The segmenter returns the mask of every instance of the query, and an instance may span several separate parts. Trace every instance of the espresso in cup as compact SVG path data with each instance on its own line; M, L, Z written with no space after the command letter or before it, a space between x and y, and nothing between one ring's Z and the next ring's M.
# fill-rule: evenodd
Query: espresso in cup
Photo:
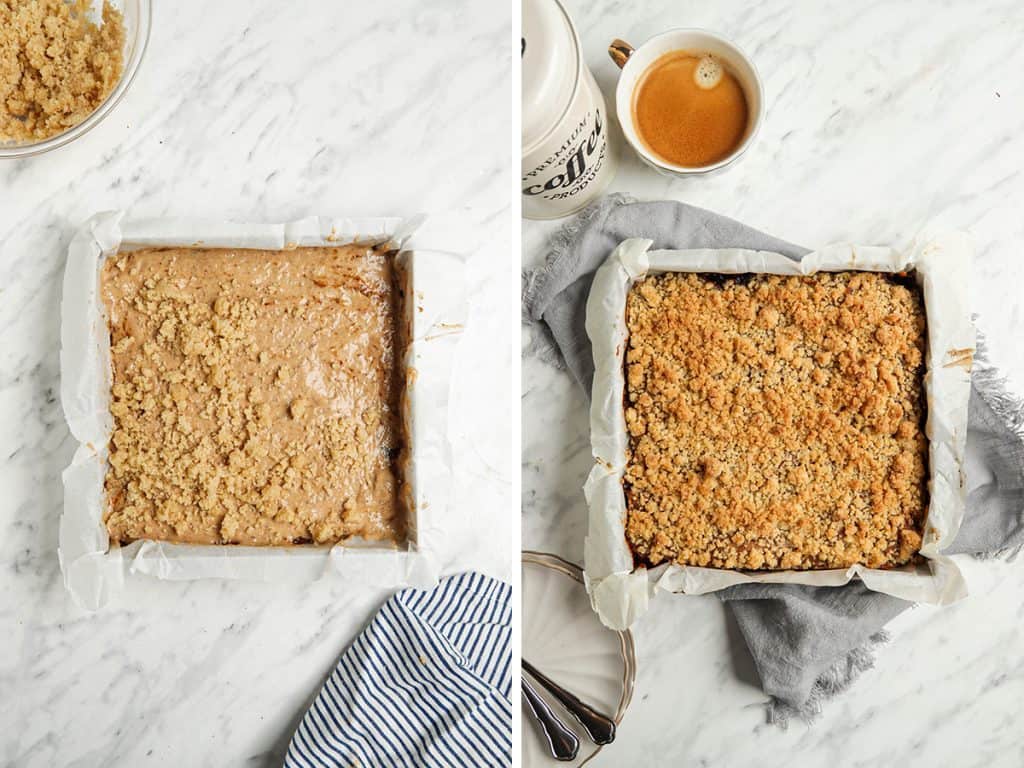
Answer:
M616 115L624 137L642 161L661 173L679 178L707 174L733 163L753 144L765 114L764 90L753 63L734 43L706 29L669 29L651 38L637 49L621 39L614 39L608 47L609 56L621 70L615 92Z
M718 57L698 52L675 50L662 55L649 65L639 78L633 92L631 110L635 131L649 152L668 163L695 168L713 164L731 155L744 140L748 129L749 110L745 93L738 79Z

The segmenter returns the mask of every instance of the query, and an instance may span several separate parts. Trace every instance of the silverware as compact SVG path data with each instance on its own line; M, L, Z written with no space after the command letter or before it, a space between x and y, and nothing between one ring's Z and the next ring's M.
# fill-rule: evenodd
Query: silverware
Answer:
M526 679L522 676L522 692L528 703L536 720L541 727L548 744L550 752L555 759L562 761L569 761L575 759L579 748L579 739L553 712L548 705Z
M522 667L561 703L561 704L580 724L594 743L600 745L608 744L615 740L616 729L615 722L610 718L602 714L556 683L538 670L526 660L521 659Z

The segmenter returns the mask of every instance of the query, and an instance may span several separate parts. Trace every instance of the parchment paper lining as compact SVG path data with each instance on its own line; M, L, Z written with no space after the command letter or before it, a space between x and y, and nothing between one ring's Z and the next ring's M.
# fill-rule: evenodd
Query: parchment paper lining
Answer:
M649 250L652 240L632 239L622 242L596 274L588 300L586 324L596 367L591 404L591 439L595 463L584 488L589 507L589 529L585 544L585 577L593 606L606 626L625 629L647 610L649 598L659 591L694 594L713 592L735 584L753 582L784 582L820 586L839 586L857 577L870 589L913 601L943 605L966 596L966 583L955 561L941 553L956 537L964 512L966 491L963 470L971 364L976 338L968 307L968 281L971 245L964 233L947 233L917 241L905 253L889 248L837 244L808 254L799 262L772 252L735 249ZM928 409L926 432L929 439L930 502L921 551L926 563L892 570L873 569L858 565L842 570L755 572L672 565L633 569L633 558L625 534L625 500L621 482L629 449L623 410L623 357L626 347L625 302L629 288L638 277L669 271L798 275L849 270L911 273L922 287L928 324L925 387Z
M314 217L283 224L243 224L226 222L164 219L123 222L124 212L107 212L92 217L71 241L65 273L61 310L61 396L66 419L79 446L63 477L65 497L59 537L59 557L66 587L83 609L96 610L123 588L125 574L142 573L171 581L205 578L244 579L271 582L310 582L333 570L350 583L390 587L429 587L437 583L441 563L437 561L450 494L451 459L448 447L447 418L452 355L459 336L446 329L463 327L465 311L464 264L456 254L411 247L410 237L424 220L391 218L345 219ZM109 407L111 376L106 312L99 295L99 271L106 257L119 251L161 246L287 249L302 246L337 246L355 242L370 244L391 243L403 249L398 258L411 283L405 312L412 330L404 361L407 372L406 423L411 449L405 472L412 494L409 540L402 546L353 540L332 547L298 546L292 548L189 545L150 541L111 547L102 517L105 509L104 484L112 422Z

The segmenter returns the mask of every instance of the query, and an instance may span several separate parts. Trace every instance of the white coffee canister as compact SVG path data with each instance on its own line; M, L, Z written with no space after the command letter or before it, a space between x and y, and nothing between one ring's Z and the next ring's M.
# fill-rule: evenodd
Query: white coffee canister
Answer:
M522 216L533 219L548 219L562 217L581 209L602 192L613 178L617 167L617 157L608 137L610 120L603 98L591 73L584 62L578 36L569 16L558 0L523 0L522 79Z

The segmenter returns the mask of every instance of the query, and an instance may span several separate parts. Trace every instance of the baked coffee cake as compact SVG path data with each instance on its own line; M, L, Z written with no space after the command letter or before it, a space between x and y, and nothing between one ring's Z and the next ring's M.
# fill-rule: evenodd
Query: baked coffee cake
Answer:
M101 277L102 298L108 311L111 348L113 429L105 487L109 505L105 521L112 542L147 539L206 544L286 545L308 543L329 544L357 536L374 540L400 540L406 535L398 463L402 449L400 316L401 294L393 253L353 245L288 251L155 249L116 254L105 261Z
M924 430L926 405L923 386L926 324L921 292L910 279L873 272L841 272L807 276L662 274L638 280L627 295L626 421L631 449L623 482L627 509L627 537L637 561L650 565L668 562L717 568L762 570L843 568L858 563L879 569L909 563L919 550L927 506L927 441Z

